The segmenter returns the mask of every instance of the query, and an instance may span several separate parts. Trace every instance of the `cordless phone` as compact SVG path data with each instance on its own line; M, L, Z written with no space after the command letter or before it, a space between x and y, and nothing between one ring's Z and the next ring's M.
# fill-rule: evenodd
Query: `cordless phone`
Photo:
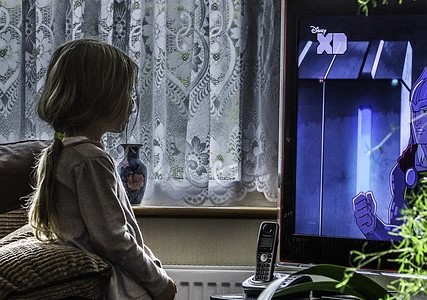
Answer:
M311 277L307 275L300 275L281 273L282 272L274 273L274 269L276 261L276 257L279 231L279 225L275 222L266 221L261 223L259 230L258 237L256 255L256 265L255 274L250 277L243 282L242 285L246 297L251 297L256 298L271 284L270 282L276 279L280 280L280 284L277 288L282 289L292 285L312 281ZM305 299L306 295L303 293Z
M256 259L256 266L255 273L253 279L256 282L268 282L274 279L274 267L276 259L278 237L279 225L275 222L270 222L266 221L261 223L258 236Z

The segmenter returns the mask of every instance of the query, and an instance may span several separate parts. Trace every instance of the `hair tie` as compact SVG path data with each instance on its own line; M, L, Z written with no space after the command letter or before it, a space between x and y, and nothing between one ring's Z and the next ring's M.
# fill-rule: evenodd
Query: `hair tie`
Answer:
M55 139L61 141L62 143L64 136L64 134L60 132L55 132L54 137Z

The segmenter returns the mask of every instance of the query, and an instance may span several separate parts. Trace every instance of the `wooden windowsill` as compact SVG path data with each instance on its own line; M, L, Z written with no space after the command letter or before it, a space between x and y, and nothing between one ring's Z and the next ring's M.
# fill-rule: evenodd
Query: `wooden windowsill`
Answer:
M144 207L134 206L133 208L134 212L137 217L169 218L197 218L218 219L222 218L231 219L278 219L278 207L180 207L158 206L150 206Z

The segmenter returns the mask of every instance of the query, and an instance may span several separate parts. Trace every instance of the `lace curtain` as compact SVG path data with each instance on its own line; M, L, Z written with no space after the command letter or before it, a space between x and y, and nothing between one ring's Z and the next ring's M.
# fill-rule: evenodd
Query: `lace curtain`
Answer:
M181 0L157 0L153 1L121 0L1 0L0 10L0 143L32 139L51 139L53 134L49 127L37 118L35 104L42 88L47 65L55 48L66 41L87 36L94 36L117 46L129 54L140 67L134 98L136 105L132 115L129 130L121 135L106 135L103 141L107 150L118 160L123 153L121 142L142 143L142 158L148 169L149 177L142 205L210 206L256 205L261 206L276 205L278 194L278 159L280 51L280 0Z

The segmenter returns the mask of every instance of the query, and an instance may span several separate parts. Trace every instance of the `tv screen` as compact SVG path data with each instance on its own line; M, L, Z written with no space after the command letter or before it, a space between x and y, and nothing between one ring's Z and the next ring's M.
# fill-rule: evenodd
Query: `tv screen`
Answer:
M357 0L285 0L283 30L283 97L282 176L280 214L281 227L279 256L281 262L310 263L328 263L350 265L350 250L376 251L390 248L392 240L399 238L388 234L400 224L399 213L405 202L405 193L416 185L420 172L427 170L427 139L423 136L427 107L427 70L427 15L427 5L421 1L405 1L400 5L395 1L369 9L368 17L359 13ZM394 269L393 263L383 260L380 268Z

